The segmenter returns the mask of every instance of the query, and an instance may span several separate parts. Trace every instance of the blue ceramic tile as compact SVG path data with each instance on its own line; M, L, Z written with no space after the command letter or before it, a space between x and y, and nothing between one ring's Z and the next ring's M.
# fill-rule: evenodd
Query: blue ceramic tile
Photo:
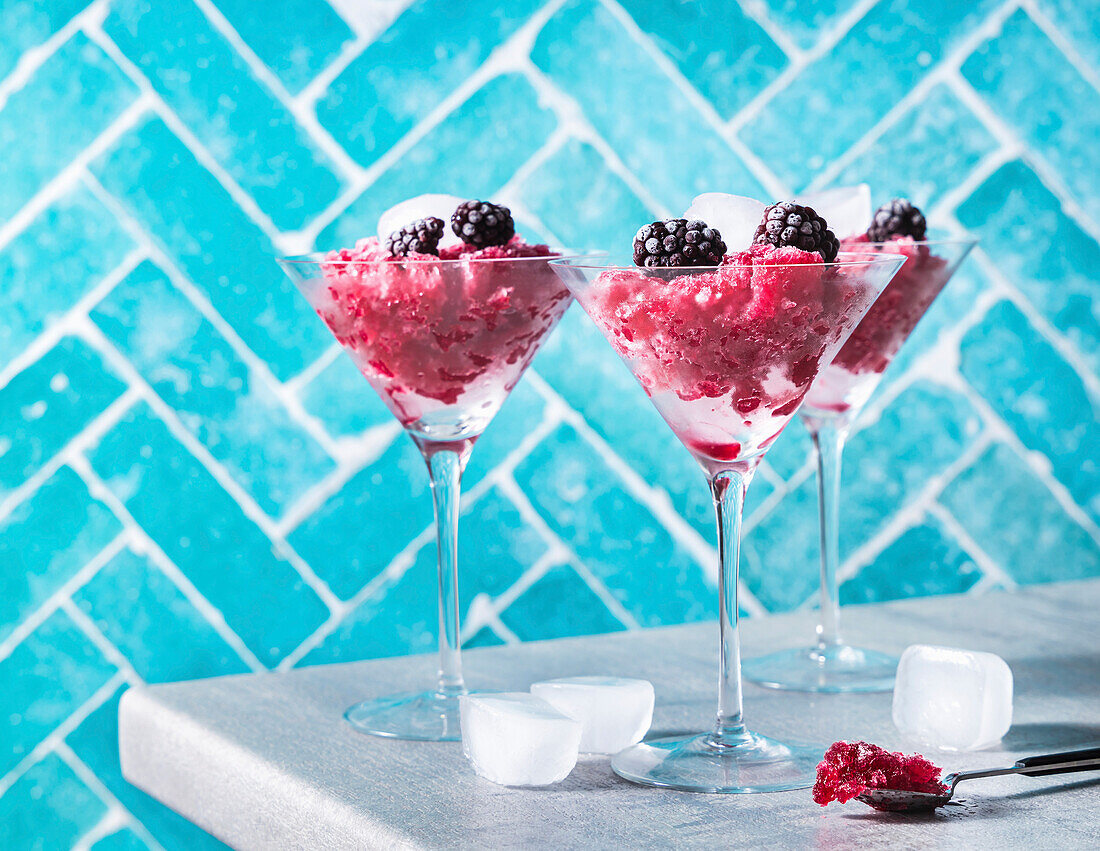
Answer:
M1070 517L1043 483L1012 450L1002 444L996 444L972 466L951 483L940 499L983 550L1020 585L1100 576L1100 545Z
M745 535L741 550L740 576L746 586L763 606L770 611L784 611L796 608L816 593L819 587L820 550L819 545L817 487L816 480L812 475L790 492L756 525Z
M873 561L840 586L841 603L869 603L939 594L965 592L981 578L981 570L950 536L945 533L937 522L926 520L923 524L906 531Z
M974 327L962 341L961 371L968 381L985 396L993 408L1008 424L1028 448L1040 451L1051 460L1054 474L1068 488L1074 500L1100 521L1100 464L1095 448L1100 445L1100 400L1092 398L1079 377L1050 344L1036 332L1016 307L1007 302L1000 302L989 311L981 325Z
M36 217L30 225L0 251L0 311L5 319L0 325L0 365L5 364L100 281L104 275L119 264L132 247L132 242L109 211L85 189L79 187L64 195Z
M546 106L539 102L535 91L523 76L506 74L490 80L421 139L395 164L382 173L357 200L319 235L316 248L324 250L353 245L359 238L375 235L380 214L397 202L425 193L446 193L463 197L489 199L543 144L556 125L556 119Z
M891 403L876 422L851 436L843 455L840 548L844 557L878 531L889 517L919 494L929 481L957 458L981 431L980 419L967 400L952 390L922 381L911 386Z
M525 522L514 505L496 488L486 492L461 518L459 532L459 592L461 609L464 614L475 595L484 594L494 597L505 591L546 552L547 546L535 530ZM434 541L430 548L434 551Z
M964 261L916 327L886 371L881 387L885 387L901 376L939 341L942 333L956 325L972 310L976 299L992 287L986 273L978 263L971 259Z
M515 479L553 531L565 540L597 578L602 581L621 604L644 626L702 620L710 616L713 591L704 580L704 570L643 505L633 498L596 452L570 426L562 426L543 442L516 468Z
M517 385L475 446L463 475L462 485L464 490L471 489L502 462L518 450L519 446L541 422L544 414L545 402L541 395L533 388L529 380L523 378Z
M283 25L273 27L270 8L249 0L219 0L217 8L246 43L277 76L291 93L297 93L338 56L339 52L355 35L326 0L281 0L277 10Z
M63 611L58 610L43 622L0 662L0 716L7 722L0 727L0 775L6 774L110 679L116 670Z
M5 153L0 159L0 221L9 218L102 132L136 98L136 89L109 58L82 33L77 33L38 69L27 85L13 92L0 111L0 147Z
M0 820L6 847L39 851L58 848L69 848L106 813L107 807L74 773L60 757L51 753L30 768L10 787L0 800Z
M234 651L172 581L145 558L126 548L105 566L73 597L74 601L131 663L146 682L168 682L216 675L247 672L248 668Z
M973 113L942 83L932 88L928 94L895 119L872 146L846 166L834 182L838 185L850 185L865 182L871 186L875 205L880 204L893 197L906 197L922 208L929 207L959 183L983 157L998 147L995 139Z
M1017 160L1003 166L986 180L958 209L957 217L963 225L981 237L983 250L995 260L996 265L1029 299L1044 317L1073 341L1094 371L1100 373L1100 318L1095 311L1096 285L1093 270L1100 267L1100 247L1065 210L1062 203L1023 162Z
M541 4L535 0L495 0L478 4L477 10L445 0L416 0L407 10L335 79L316 107L321 124L359 161L369 165L436 107L454 87L455 81L464 79L479 66L496 46L508 38Z
M103 504L91 497L81 479L69 467L63 467L0 522L0 606L0 638L8 635L16 625L43 604L122 531L120 523Z
M788 65L787 57L762 27L737 5L719 0L694 0L686 3L679 0L622 0L621 5L631 14L638 25L674 63L690 82L710 101L724 118L728 118L746 104Z
M165 849L186 849L190 851L224 851L227 847L204 831L128 783L122 776L118 746L118 700L127 687L123 686L85 719L66 738L66 743L128 811L142 824Z
M182 422L227 468L232 476L269 514L277 515L336 467L333 461L299 423L294 422L268 383L249 369L209 321L171 284L160 269L148 260L132 272L94 311L91 317L165 402L174 409Z
M566 145L543 163L524 180L520 193L526 208L532 211L554 234L562 245L573 250L601 250L628 254L637 228L654 218L654 214L648 210L621 178L609 169L601 156L592 147L571 139Z
M502 622L523 641L537 640L604 633L622 630L623 624L614 617L606 605L572 568L566 565L559 565L554 567L523 592L503 613Z
M878 122L904 94L925 75L926 71L950 52L996 4L991 0L968 3L927 3L917 7L905 0L883 0L872 7L831 51L810 64L742 130L740 137L767 165L795 191L802 188L833 159L843 153Z
M267 362L277 377L286 379L317 358L332 339L274 260L275 252L268 240L226 192L160 120L152 118L128 133L91 167L99 179L150 232L256 354Z
M393 422L393 417L376 393L346 354L342 351L334 361L318 373L302 390L300 394L302 405L308 413L318 418L329 434L335 437L355 436L374 426Z
M677 214L686 208L694 195L717 189L755 197L763 194L758 182L724 141L606 8L592 0L570 0L543 28L532 52L532 60L551 80L579 102L590 122L633 172L638 175L658 200Z
M129 512L196 587L224 616L227 623L264 664L274 665L328 618L328 609L289 563L276 553L272 543L211 476L177 442L143 404L124 418L89 454L92 465Z
M124 391L125 385L106 368L98 355L79 339L67 337L0 389L0 463L0 497L21 484L51 458Z
M433 511L426 465L419 452L407 437L400 435L382 456L355 475L333 496L291 533L288 541L340 598L350 598L391 561L417 535L432 523Z
M998 36L980 47L962 66L962 74L998 114L1005 121L1058 172L1078 201L1095 219L1100 216L1100 157L1096 142L1100 129L1100 91L1093 87L1021 9L1008 18Z
M319 151L286 107L262 84L256 80L242 58L190 0L164 3L153 0L115 0L103 27L125 56L140 68L155 89L218 162L280 228L298 228L330 204L341 191L341 182L333 173L333 164Z
M701 534L713 542L715 535L715 518L712 498L701 469L658 414L633 376L580 307L573 306L536 361L535 368L572 407L581 412L592 427L647 483L666 492L674 508ZM762 478L752 486L746 511L750 513L771 490L770 484Z
M1062 34L1093 68L1100 68L1100 20L1091 4L1079 2L1079 0L1038 0L1037 5L1043 12L1051 18Z
M397 581L388 581L347 615L336 630L301 660L300 666L434 652L437 648L438 622L437 589L438 585L435 547L433 543L422 547L415 561Z
M92 847L92 851L144 851L149 847L131 830L126 828L110 834L99 840Z
M264 531L271 517L295 516L290 545L345 600L373 581L370 596L302 661L321 662L435 651L437 622L431 500L422 460L345 354L301 381L333 339L273 260L281 249L344 246L372 233L384 208L425 191L514 201L517 229L529 239L624 252L639 224L682 208L700 190L765 195L822 180L871 182L876 200L902 193L982 238L982 250L962 267L886 373L877 400L935 356L959 371L966 393L918 380L851 440L844 463L842 553L882 532L983 435L972 395L1011 432L946 485L939 513L918 518L843 586L844 600L878 600L996 586L954 537L955 524L1020 584L1100 574L1100 543L1074 518L1099 520L1095 380L1100 374L1097 120L1100 18L1089 3L1043 0L1006 7L999 2L623 0L356 3L120 0L104 5L104 33L136 67L140 86L103 50L78 27L39 51L87 2L1 0L0 81L0 328L0 501L75 439L123 392L131 366L215 460L218 479L141 403L86 453L95 471L204 598L193 603L156 561L124 549L70 595L146 679L159 680L244 670L245 664L209 622L218 617L268 666L300 647L332 614ZM476 446L466 473L460 549L462 609L481 593L500 603L558 541L546 540L492 482L511 471L549 531L576 554L533 582L466 646L619 630L618 604L643 626L699 620L714 612L713 565L687 544L714 540L712 504L702 475L584 312L572 309L532 367L552 390L524 379ZM124 528L98 496L65 465L0 520L0 640L43 606ZM789 609L815 597L818 571L816 490L807 431L796 418L776 442L750 491L742 576L766 609ZM17 762L115 670L63 614L53 615L0 662L11 758ZM95 847L223 847L120 778L113 698L67 740L136 820ZM333 462L283 403L285 389L343 457L364 433L396 442L314 505L297 501L333 472ZM69 847L84 830L66 808L42 833L50 847ZM971 312L1003 277L1024 300L998 304L975 323ZM1000 127L1019 140L1010 160L976 182L973 174L1002 152ZM150 259L109 293L105 283L128 257L148 248ZM99 328L129 366L97 356L83 332ZM421 535L405 575L378 581L380 571ZM144 88L149 108L130 126L113 129ZM169 131L159 114L177 117L201 151ZM350 192L344 156L368 169ZM71 323L59 341L35 339L62 320ZM549 416L566 424L528 446ZM237 188L232 193L201 163L213 161ZM249 494L247 512L217 482ZM963 84L939 75L948 56ZM36 195L41 209L16 215Z
M40 0L8 0L4 5L4 30L0 37L0 78L4 77L14 68L23 52L38 47L61 28L86 5L84 0L53 0L47 3Z
M765 10L769 18L777 25L803 49L810 47L819 41L823 35L836 26L840 17L851 10L856 4L856 0L772 0L767 5Z

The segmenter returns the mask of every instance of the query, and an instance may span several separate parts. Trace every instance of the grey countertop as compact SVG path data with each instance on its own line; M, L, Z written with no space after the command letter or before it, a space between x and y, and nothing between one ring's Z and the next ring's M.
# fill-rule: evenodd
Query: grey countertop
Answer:
M876 813L857 803L819 808L805 791L752 795L714 796L642 788L616 778L606 758L586 757L562 784L538 790L501 788L474 776L457 743L415 743L358 735L340 720L345 707L366 697L419 689L433 680L435 659L426 656L327 666L282 673L238 676L133 689L120 705L122 761L127 779L236 848L503 847L602 848L701 845L731 847L1100 847L1100 775L991 778L959 788L964 805L917 817ZM911 643L937 643L999 653L1010 663L1016 683L1015 723L999 748L966 755L929 755L947 770L1009 764L1021 756L1100 743L1100 580L965 597L942 597L846 609L846 632L851 640L898 652ZM716 625L705 624L470 651L465 656L468 683L476 686L524 690L536 678L603 672L647 678L656 686L655 733L704 729L712 720L716 671ZM901 739L890 721L890 694L818 696L762 689L749 684L745 696L747 722L760 732L826 744L838 739L862 738L895 749L917 749ZM806 642L812 634L810 612L744 621L743 644L746 657Z

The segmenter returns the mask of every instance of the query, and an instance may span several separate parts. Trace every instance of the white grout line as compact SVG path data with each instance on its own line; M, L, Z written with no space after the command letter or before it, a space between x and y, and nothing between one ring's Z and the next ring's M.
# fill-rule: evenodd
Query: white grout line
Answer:
M1042 31L1078 74L1100 94L1100 74L1081 55L1072 41L1068 38L1056 27L1047 14L1035 0L1020 0L1020 5L1037 28Z
M91 714L113 695L116 690L127 681L122 672L116 672L101 686L95 691L91 697L73 711L38 744L30 751L6 774L0 777L0 797L32 766L50 752L58 749L67 735L75 729Z
M819 173L809 185L813 188L826 188L853 162L861 155L871 150L880 140L908 111L926 100L933 88L953 78L961 77L959 70L962 64L979 46L999 32L1004 22L1018 7L1018 0L1008 0L966 35L953 50L933 67L881 117L872 126L863 136Z
M100 478L83 455L72 457L70 464L84 482L92 496L107 505L127 530L129 547L137 554L144 556L173 582L185 597L203 616L213 628L253 671L262 672L267 669L228 625L220 611L211 604L130 514L128 510Z
M135 126L150 107L151 101L140 95L117 116L93 142L78 154L55 176L49 181L14 215L0 227L0 249L2 249L49 207L77 185L81 174L91 162L107 151L121 136Z
M145 380L89 319L81 331L87 342L94 348L133 386L141 389L143 401L154 411L169 431L195 458L240 507L244 515L249 519L271 540L277 555L288 562L331 610L340 603L328 587L290 546L275 524L254 499L233 477L228 470L195 436L181 421L176 411L163 402Z
M124 827L128 827L154 851L165 851L145 826L137 819L128 810L71 748L65 741L58 741L54 751L94 793L109 806L108 812L97 826L88 832L77 847L84 847L86 841L100 838L99 832L106 825L110 829L104 829L104 836Z
M927 506L927 512L938 520L947 532L955 538L966 554L974 560L983 574L982 578L992 581L1002 588L1011 589L1016 588L1016 583L996 561L990 557L980 545L971 537L969 533L954 517L951 513L938 502L934 501Z
M610 591L604 583L588 570L570 547L559 538L529 501L527 496L511 476L505 476L498 482L498 486L517 509L524 521L546 540L554 542L553 550L560 555L568 555L567 561L589 587L604 603L615 617L629 629L639 629L640 625L634 617Z
M0 661L8 658L14 649L69 600L73 594L83 588L103 567L125 548L130 539L130 533L126 529L117 535L35 609L24 617L0 643Z
M258 82L267 87L271 96L292 115L307 136L337 167L343 180L352 179L361 175L363 170L333 138L319 122L311 105L303 109L301 102L288 92L282 82L255 53L211 0L193 0L209 20L213 28L223 36L245 63Z
M66 337L75 335L77 323L122 280L126 277L147 257L143 249L135 249L128 253L115 268L110 271L70 307L63 316L53 321L24 349L0 369L0 389L5 388L12 379L35 364Z
M13 69L0 82L0 110L5 106L10 96L24 87L38 70L86 23L101 20L105 15L109 0L96 0L76 15L54 33L44 42L23 52Z
M83 175L84 182L100 201L105 204L131 236L175 286L194 306L203 317L218 331L249 370L251 380L260 382L282 403L291 418L311 436L329 456L338 461L339 449L316 418L306 412L297 396L273 374L269 365L255 354L235 330L221 315L206 295L182 271L171 257L149 238L142 227L102 185L94 175L86 171Z
M666 54L654 45L652 40L615 0L599 0L603 5L628 33L657 67L663 72L718 136L722 138L754 178L774 197L782 197L788 194L788 187L734 134L709 100L701 95Z
M141 391L130 386L66 444L44 463L19 486L8 492L0 502L0 522L4 521L16 508L29 498L62 467L68 464L86 448L98 442L106 432L113 428L141 397Z

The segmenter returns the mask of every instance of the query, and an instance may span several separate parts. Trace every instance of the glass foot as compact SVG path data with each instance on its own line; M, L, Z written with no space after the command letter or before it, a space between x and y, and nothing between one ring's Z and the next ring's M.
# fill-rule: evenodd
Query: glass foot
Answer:
M859 693L889 691L893 688L898 658L875 651L842 645L822 650L815 648L783 651L744 661L742 665L743 677L755 683L770 688L823 693Z
M378 736L421 741L461 741L460 723L459 694L445 694L441 692L425 692L393 696L365 701L351 707L345 713L344 718L360 732Z
M719 793L756 793L810 788L816 780L816 767L823 755L823 748L787 745L754 733L748 733L744 743L736 746L715 746L709 733L692 736L652 740L635 745L613 756L611 765L616 774L635 783L692 792Z

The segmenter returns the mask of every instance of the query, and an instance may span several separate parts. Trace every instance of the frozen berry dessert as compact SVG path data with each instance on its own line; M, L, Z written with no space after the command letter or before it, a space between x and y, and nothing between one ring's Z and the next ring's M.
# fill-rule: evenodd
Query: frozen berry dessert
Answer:
M453 424L455 412L444 410L460 405L470 431L491 419L569 303L571 296L547 263L555 254L545 245L529 244L516 234L509 209L480 200L461 203L450 217L451 230L465 241L441 247L444 220L429 216L409 223L384 238L361 239L354 248L329 252L322 263L323 279L310 297L318 313L404 426L415 430L430 430L435 412Z
M941 769L920 755L906 756L898 752L889 752L875 745L864 742L835 742L827 751L817 769L817 779L812 791L814 801L823 807L833 801L844 803L855 798L868 789L889 789L939 795L946 794L949 789L940 781Z
M737 461L758 456L780 432L802 400L818 372L879 291L865 277L867 267L826 263L836 256L833 233L814 211L788 204L769 207L757 233L774 234L738 252L717 258L713 252L726 249L721 234L702 221L682 219L651 223L640 230L634 242L635 268L612 268L602 273L583 296L585 309L604 330L677 435L704 463ZM780 207L786 227L777 230L769 224Z
M830 365L825 369L807 398L807 405L812 408L838 413L861 407L871 395L882 374L950 278L953 271L952 265L935 251L935 244L923 243L926 233L924 215L905 199L895 199L874 213L873 223L866 233L843 240L844 251L884 253L905 255L907 261L866 315Z

